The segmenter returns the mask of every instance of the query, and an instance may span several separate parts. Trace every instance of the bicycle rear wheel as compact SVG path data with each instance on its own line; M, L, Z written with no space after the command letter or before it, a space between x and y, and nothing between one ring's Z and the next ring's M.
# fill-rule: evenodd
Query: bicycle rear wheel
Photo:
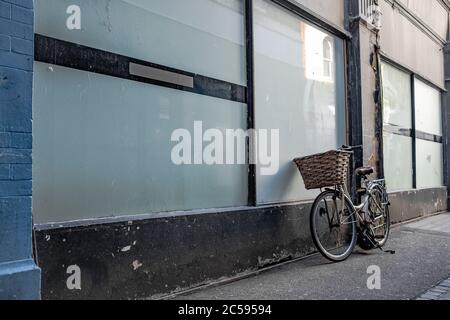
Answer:
M357 242L357 223L355 210L353 204L340 192L332 190L328 190L319 195L313 205L310 218L310 227L313 240L317 248L322 255L329 260L335 262L340 262L345 260L352 254Z
M390 233L391 223L391 219L390 215L388 202L389 202L387 194L385 189L377 184L371 191L371 197L369 201L369 210L371 217L373 221L371 227L375 240L380 247L384 247L388 240Z

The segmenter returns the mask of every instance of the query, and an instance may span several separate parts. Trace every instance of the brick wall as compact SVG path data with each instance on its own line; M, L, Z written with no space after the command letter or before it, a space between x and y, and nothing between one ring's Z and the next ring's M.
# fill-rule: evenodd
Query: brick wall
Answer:
M32 260L32 216L31 212L32 202L32 117L33 41L34 37L33 24L33 0L0 0L0 298L33 298L39 296L33 283L38 283L39 271ZM30 287L26 291L21 287L22 283Z

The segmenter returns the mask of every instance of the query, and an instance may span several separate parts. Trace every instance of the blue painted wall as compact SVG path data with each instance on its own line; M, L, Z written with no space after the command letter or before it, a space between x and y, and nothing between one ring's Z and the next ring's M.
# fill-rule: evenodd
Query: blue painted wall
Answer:
M34 37L33 22L33 0L0 0L0 299L38 299L40 295L40 272L32 258L32 111L32 94Z

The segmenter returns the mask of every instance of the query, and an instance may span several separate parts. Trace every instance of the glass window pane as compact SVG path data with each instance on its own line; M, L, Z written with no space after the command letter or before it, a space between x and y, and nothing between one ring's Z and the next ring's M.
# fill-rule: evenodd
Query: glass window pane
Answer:
M204 128L246 128L247 105L185 92L61 67L35 63L33 122L34 128L33 207L35 222L40 223L56 222L115 216L134 215L168 211L239 206L247 205L247 186L248 166L244 165L195 165L174 165L171 158L171 150L177 144L170 141L173 131L180 128L193 132L194 121L203 121Z
M328 34L305 22L297 16L283 9L271 1L259 0L254 1L255 63L256 117L257 129L280 129L280 171L274 176L263 176L257 169L258 199L259 203L272 203L313 199L316 192L307 192L300 180L300 174L292 162L294 158L335 149L345 142L345 107L343 41Z
M444 185L443 176L443 148L442 144L428 141L422 140L417 139L417 188L426 188L441 187Z
M393 134L385 132L384 135L384 168L387 185L389 191L409 190L413 188L413 173L412 150L412 138Z
M384 123L409 129L413 127L412 126L411 80L410 75L386 63L382 63L383 100L383 119Z
M436 89L428 85L421 81L416 79L415 82L415 98L416 120L416 129L423 132L441 136L442 134L442 121L441 98L441 93Z
M155 63L243 85L246 85L244 11L244 1L240 0L115 0L37 0L35 5L36 17L36 33L108 51ZM81 9L81 30L70 30L65 26L69 15L65 12L70 5L78 5Z

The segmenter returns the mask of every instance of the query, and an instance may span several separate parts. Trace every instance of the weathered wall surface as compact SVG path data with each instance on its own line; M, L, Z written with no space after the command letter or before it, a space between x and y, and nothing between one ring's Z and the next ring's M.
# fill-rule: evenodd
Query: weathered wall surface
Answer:
M315 251L309 231L309 214L311 206L307 204L279 207L267 207L258 209L163 218L103 225L38 231L36 237L36 243L39 254L39 263L43 268L43 298L48 299L137 299L177 292L228 277L239 276L287 260L304 256ZM82 290L69 290L66 285L67 268L72 265L77 265L81 270Z
M371 59L376 43L376 36L374 32L362 26L360 36L361 62L361 75L362 81L361 85L362 97L363 138L364 152L364 164L369 165L375 168L378 168L378 153L379 143L376 137L376 106L374 96L376 85L376 78Z
M380 35L380 41L382 52L389 56L389 57L434 83L444 88L444 65L442 48L444 44L440 41L439 37L434 36L427 28L440 35L441 39L445 39L446 33L444 29L448 22L448 20L445 10L439 0L427 1L405 1L410 5L406 7L392 4L397 3L390 0L381 0L380 4L383 15L383 25ZM413 17L411 13L420 18L426 25L421 24L421 22ZM414 10L409 12L404 8ZM421 2L424 4L417 4Z
M415 15L422 20L432 29L443 39L447 39L448 25L447 21L448 17L447 10L445 6L444 1L440 0L398 0L398 2L402 4L410 10ZM392 0L388 1L392 3Z
M391 208L390 206L392 223L399 223L425 216L434 213L443 212L447 210L447 188L435 188L437 189L418 190L414 190L403 192L392 193L390 196Z
M325 18L334 24L344 29L345 12L344 5L344 0L293 0L291 1L296 2L306 7L315 13Z

